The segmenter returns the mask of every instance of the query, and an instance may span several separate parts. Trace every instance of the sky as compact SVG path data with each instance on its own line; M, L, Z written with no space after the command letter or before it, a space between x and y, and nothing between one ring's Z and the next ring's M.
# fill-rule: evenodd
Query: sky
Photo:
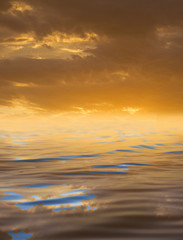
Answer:
M33 110L43 112L65 113L66 112L87 114L92 113L124 113L135 114L142 113L165 114L182 114L183 110L183 69L182 65L183 59L183 0L71 0L20 0L16 1L0 0L0 87L1 91L0 100L0 112L19 111L27 109L28 114Z

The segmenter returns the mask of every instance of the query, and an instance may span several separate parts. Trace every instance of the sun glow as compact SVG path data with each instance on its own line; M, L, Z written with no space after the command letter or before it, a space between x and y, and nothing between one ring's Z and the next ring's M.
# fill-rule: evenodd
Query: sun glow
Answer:
M141 108L135 108L129 107L125 107L121 110L124 112L128 112L129 114L133 115L141 110Z

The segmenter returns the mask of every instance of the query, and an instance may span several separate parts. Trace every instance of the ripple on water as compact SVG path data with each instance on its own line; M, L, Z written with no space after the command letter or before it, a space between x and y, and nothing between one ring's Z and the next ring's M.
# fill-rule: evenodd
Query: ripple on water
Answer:
M145 149L149 149L154 150L158 148L154 146L144 145L137 145L135 146L130 146L133 148Z
M58 211L70 209L74 209L78 206L82 206L83 201L90 200L97 197L93 194L85 194L85 192L91 190L89 189L76 189L78 190L74 190L63 193L60 194L64 196L65 197L53 198L45 199L41 199L41 196L33 195L30 197L37 200L33 200L29 201L24 200L25 196L25 195L18 194L14 192L5 192L5 195L0 200L1 201L13 201L15 202L15 206L20 208L23 210L30 209L34 207L34 206L41 205L47 207L53 207L53 211ZM42 184L39 184L35 185L28 185L34 188L39 188L55 186L55 185Z
M32 237L32 234L28 233L28 234L23 231L19 233L15 233L12 231L7 232L10 234L8 235L10 235L14 238L11 240L26 240Z

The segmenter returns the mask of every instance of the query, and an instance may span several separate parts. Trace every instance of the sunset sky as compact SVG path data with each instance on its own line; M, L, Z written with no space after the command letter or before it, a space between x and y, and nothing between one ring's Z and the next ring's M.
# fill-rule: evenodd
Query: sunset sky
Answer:
M65 112L96 113L105 112L114 113L118 112L134 114L138 112L158 114L182 114L183 96L183 0L177 0L42 0L24 0L20 1L0 0L0 85L1 89L0 102L0 113L22 108L30 110L61 113Z

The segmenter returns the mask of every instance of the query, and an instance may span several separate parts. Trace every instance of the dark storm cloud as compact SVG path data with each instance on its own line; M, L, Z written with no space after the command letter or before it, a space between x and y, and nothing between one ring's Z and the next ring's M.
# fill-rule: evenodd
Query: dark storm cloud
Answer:
M157 1L149 0L95 0L91 1L81 0L31 0L29 1L16 1L20 3L24 2L31 6L32 10L14 10L13 14L8 11L8 1L1 2L0 26L9 31L9 41L21 41L12 36L32 32L38 40L42 39L48 34L52 34L56 31L70 35L74 34L83 38L89 33L94 33L99 36L94 49L84 49L84 51L93 55L85 57L75 56L67 60L53 58L42 60L28 59L0 60L0 79L3 92L0 101L3 105L6 100L10 100L14 98L23 97L45 108L61 110L71 110L74 106L93 107L99 103L108 103L118 108L125 106L138 106L150 111L167 112L181 112L183 83L182 82L183 72L181 64L183 60L183 33L183 18L182 14L183 0L161 0ZM14 86L14 82L23 83L33 83L32 87L22 88ZM44 47L51 52L53 48ZM44 42L43 46L50 46Z
M3 13L4 19L3 24L8 27L12 28L14 27L23 32L27 26L27 30L31 30L36 31L37 35L51 32L54 30L62 31L63 32L78 33L82 34L88 31L96 32L100 34L105 34L113 37L128 34L137 35L149 32L159 25L165 25L180 24L182 21L182 12L183 2L180 0L162 0L158 1L148 0L115 0L115 2L108 0L95 0L91 1L81 0L51 0L32 0L28 1L16 1L19 2L25 2L33 7L34 11L30 12L17 12L17 16L14 18L8 14ZM2 6L8 6L8 1L1 2Z

